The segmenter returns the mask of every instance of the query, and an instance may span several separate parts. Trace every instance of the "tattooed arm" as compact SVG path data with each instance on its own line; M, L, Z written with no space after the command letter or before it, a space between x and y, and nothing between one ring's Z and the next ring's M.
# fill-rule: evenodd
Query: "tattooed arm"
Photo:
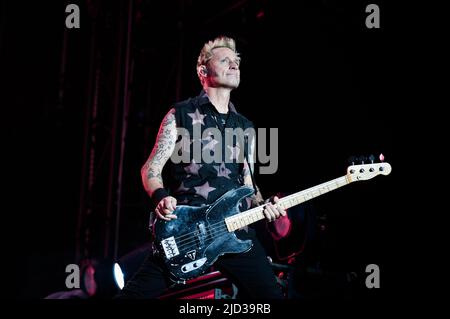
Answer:
M141 170L142 181L145 189L150 196L152 196L156 189L164 188L162 177L162 171L165 164L172 154L175 148L175 144L177 137L177 133L175 115L175 110L172 108L165 116L161 124L152 152ZM176 199L170 196L168 196L161 200L157 206L155 211L160 218L167 220L169 220L175 216L170 214L175 208L176 204Z

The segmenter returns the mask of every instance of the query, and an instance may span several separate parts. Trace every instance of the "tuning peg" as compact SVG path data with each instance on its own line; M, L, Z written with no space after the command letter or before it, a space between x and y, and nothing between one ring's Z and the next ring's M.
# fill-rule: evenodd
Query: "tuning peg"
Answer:
M361 163L362 164L363 164L367 161L367 157L363 156L361 156L360 155L359 160Z
M381 153L379 156L379 158L380 162L384 162L384 155Z
M373 165L375 158L373 154L372 153L369 157L369 159Z
M348 158L348 163L352 165L355 165L355 161L357 161L357 158L354 156L352 156Z

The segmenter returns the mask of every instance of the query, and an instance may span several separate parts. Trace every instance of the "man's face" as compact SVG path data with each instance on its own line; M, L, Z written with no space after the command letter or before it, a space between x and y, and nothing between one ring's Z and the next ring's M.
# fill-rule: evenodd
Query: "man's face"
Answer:
M240 72L239 68L240 58L232 50L228 48L223 47L221 48L216 48L212 50L213 56L208 62L208 78L209 82L212 87L225 87L229 88L234 89L238 87L240 82Z

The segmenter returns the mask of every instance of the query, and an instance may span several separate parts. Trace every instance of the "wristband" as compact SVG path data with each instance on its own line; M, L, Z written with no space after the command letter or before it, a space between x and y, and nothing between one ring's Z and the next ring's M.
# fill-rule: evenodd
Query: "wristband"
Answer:
M151 198L155 206L157 206L160 201L164 198L170 195L169 194L164 188L159 188L155 190L152 195Z

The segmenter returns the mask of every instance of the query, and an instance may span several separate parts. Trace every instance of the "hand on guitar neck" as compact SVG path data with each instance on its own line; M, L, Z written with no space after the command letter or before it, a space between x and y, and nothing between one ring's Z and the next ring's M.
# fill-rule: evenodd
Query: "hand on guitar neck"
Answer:
M265 207L263 212L266 218L269 222L271 222L281 217L286 216L286 210L281 207L282 206L276 205L280 200L277 196L273 196L265 201Z

